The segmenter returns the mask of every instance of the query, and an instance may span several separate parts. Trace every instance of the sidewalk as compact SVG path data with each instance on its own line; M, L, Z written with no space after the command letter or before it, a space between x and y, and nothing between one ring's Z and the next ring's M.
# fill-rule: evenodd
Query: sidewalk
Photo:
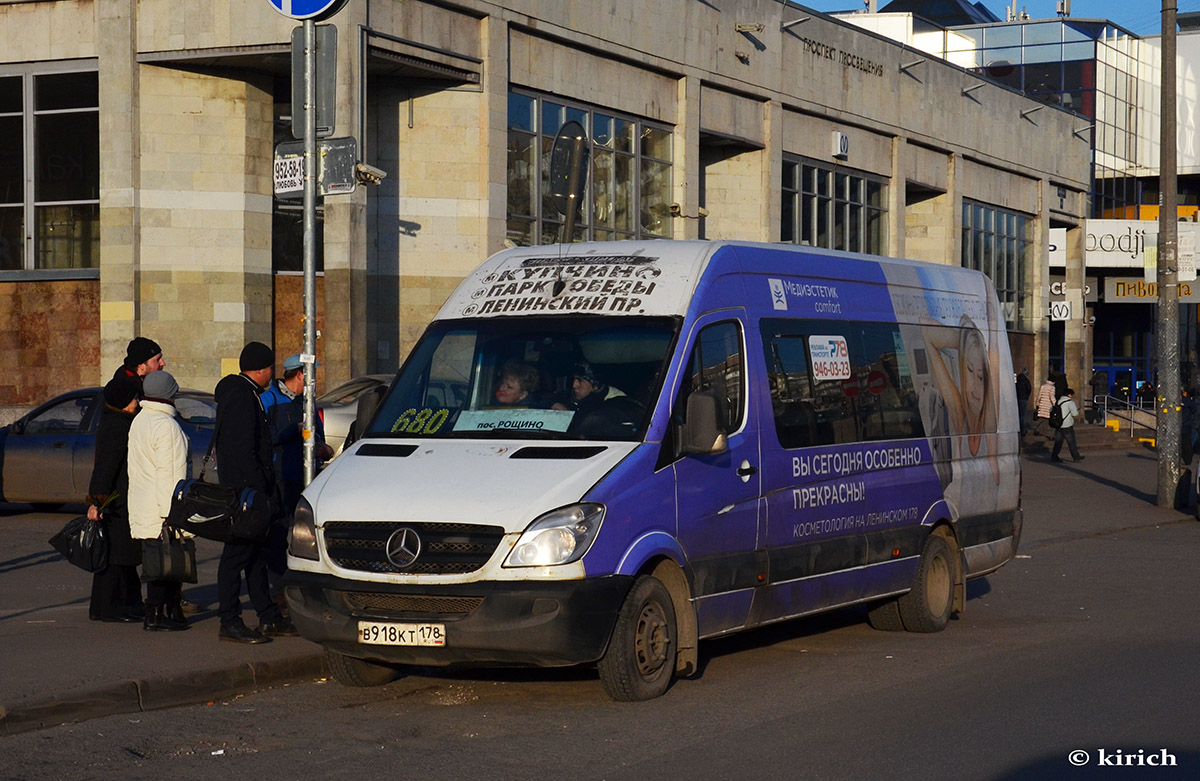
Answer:
M145 632L139 624L98 623L87 618L91 576L67 563L45 541L74 515L66 513L14 516L27 511L25 505L0 505L0 647L0 736L108 715L220 700L291 681L316 679L326 675L321 647L300 638L277 638L271 643L252 646L218 641L215 579L221 545L197 539L199 584L184 584L184 596L206 609L190 617L192 628L179 633ZM244 620L252 627L258 621L243 596Z
M218 641L214 585L220 545L198 539L200 584L185 587L185 596L210 609L193 617L193 628L183 633L149 633L136 624L99 623L86 619L91 577L65 562L44 541L72 516L66 513L42 515L27 514L24 505L0 505L0 652L0 736L107 715L219 700L292 681L311 680L325 675L322 649L300 638L279 638L266 645L248 646ZM1023 457L1024 527L1020 553L1029 555L1041 547L1125 529L1194 520L1189 515L1155 506L1157 461L1153 451L1134 449L1090 452L1084 464L1050 464L1045 454ZM253 611L246 611L247 624L255 625Z

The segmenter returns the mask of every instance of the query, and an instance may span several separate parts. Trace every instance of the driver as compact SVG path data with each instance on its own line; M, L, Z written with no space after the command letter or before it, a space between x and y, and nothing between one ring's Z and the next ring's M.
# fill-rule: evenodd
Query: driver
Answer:
M625 393L600 381L597 377L592 366L585 360L574 365L572 374L573 378L571 396L568 400L556 402L551 408L558 410L573 410L585 414L594 410L604 402L610 399L624 397Z

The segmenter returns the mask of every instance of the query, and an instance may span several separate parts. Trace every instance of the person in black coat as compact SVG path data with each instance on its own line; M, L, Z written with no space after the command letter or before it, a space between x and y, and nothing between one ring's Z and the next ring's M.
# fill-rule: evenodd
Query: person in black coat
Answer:
M274 366L274 352L261 342L250 342L243 348L239 360L240 374L226 376L217 384L214 393L217 404L216 439L215 449L220 485L241 492L249 487L269 497L273 511L277 512L280 504L273 461L272 434L259 396L271 380ZM268 582L267 559L269 552L265 542L237 541L226 542L219 562L217 578L221 640L251 644L269 642L272 637L299 635L293 625L283 617L278 604L270 598ZM247 628L241 617L240 596L243 572L250 600L259 618L259 630Z
M1027 373L1027 368L1022 368L1015 378L1015 387L1017 402L1019 429L1019 434L1022 438L1026 435L1029 402L1032 392L1032 385Z
M141 563L141 546L131 538L127 508L128 481L127 458L129 429L138 408L139 383L121 378L110 381L104 388L104 406L97 431L94 467L89 484L88 519L103 524L110 545L107 568L94 573L88 618L99 621L133 623L142 621L144 614L140 581L136 567Z

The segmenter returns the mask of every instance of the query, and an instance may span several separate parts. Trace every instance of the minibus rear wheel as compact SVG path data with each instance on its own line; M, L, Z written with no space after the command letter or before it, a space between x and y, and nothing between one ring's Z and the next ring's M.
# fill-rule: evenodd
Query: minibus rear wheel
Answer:
M396 669L385 664L372 662L326 649L325 654L327 666L335 680L344 685L354 687L372 687L384 685L395 679L397 675Z
M652 699L663 694L669 686L676 666L677 640L676 618L671 595L659 579L644 574L635 581L621 608L606 652L597 665L605 691L616 701L640 701Z
M898 603L900 615L905 629L911 632L931 633L941 631L946 627L954 610L955 560L951 544L943 537L937 534L930 534L923 549L912 589L900 598Z

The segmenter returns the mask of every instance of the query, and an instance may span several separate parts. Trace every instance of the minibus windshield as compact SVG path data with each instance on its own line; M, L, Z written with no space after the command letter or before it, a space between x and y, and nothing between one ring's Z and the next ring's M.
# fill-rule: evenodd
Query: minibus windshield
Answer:
M440 321L433 324L413 351L366 433L367 438L512 438L638 441L644 436L680 323L673 317L641 317L549 316Z

